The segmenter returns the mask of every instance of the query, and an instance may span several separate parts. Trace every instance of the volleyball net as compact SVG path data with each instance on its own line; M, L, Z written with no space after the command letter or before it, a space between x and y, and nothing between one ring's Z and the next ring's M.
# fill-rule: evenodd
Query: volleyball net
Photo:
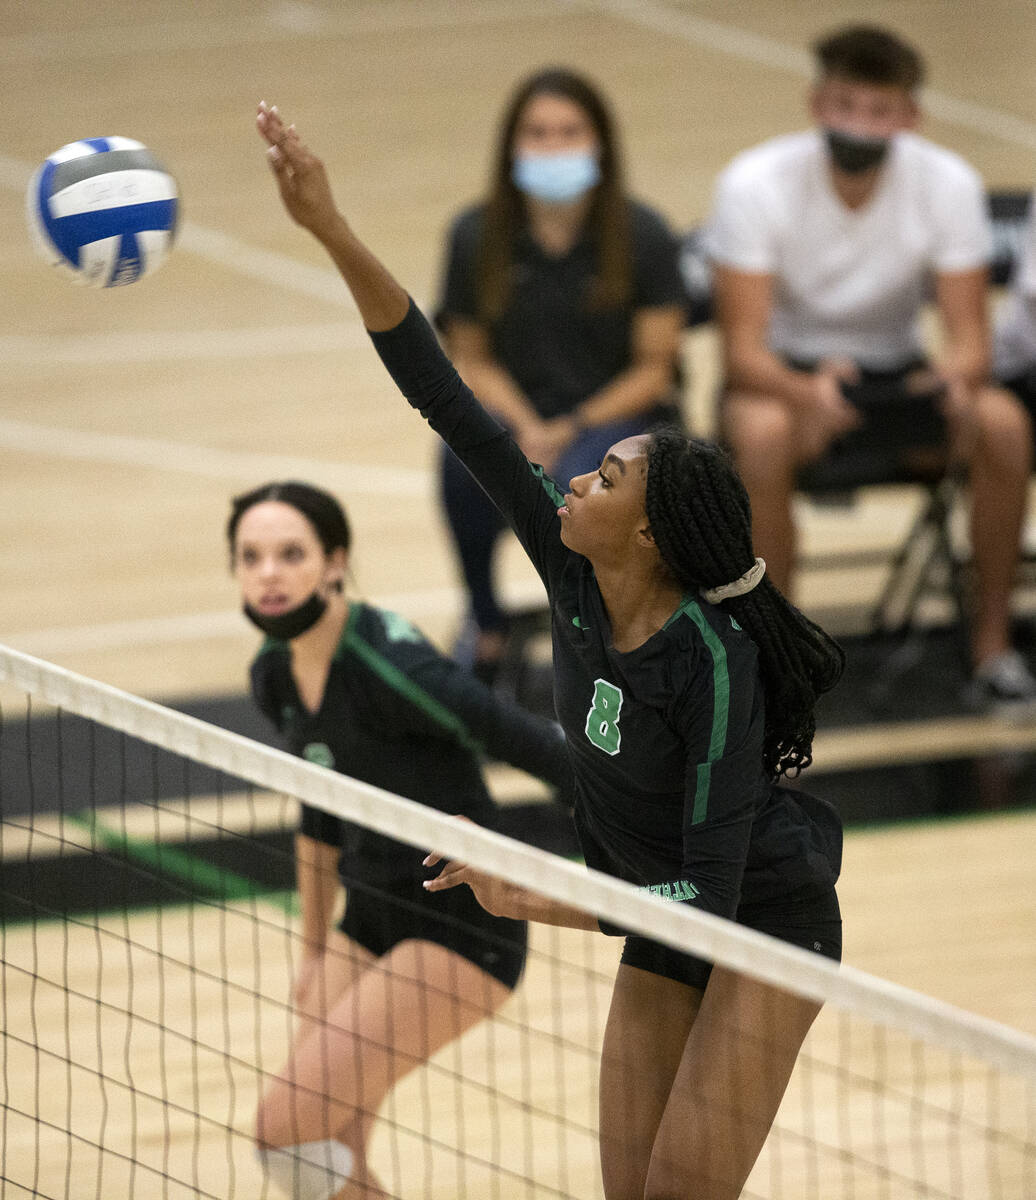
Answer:
M743 1194L751 1198L1002 1197L1036 1196L1036 1039L678 904L669 904L556 855L454 819L215 727L0 646L0 1197L273 1197L254 1157L254 1118L258 1099L283 1066L295 1025L291 985L304 948L293 884L298 801L410 844L421 857L431 848L645 935L824 1004L803 1048L780 1112ZM532 926L525 976L504 1006L414 1069L388 1094L374 1125L368 1160L387 1196L577 1198L599 1197L597 1083L602 1037L621 940L591 933Z

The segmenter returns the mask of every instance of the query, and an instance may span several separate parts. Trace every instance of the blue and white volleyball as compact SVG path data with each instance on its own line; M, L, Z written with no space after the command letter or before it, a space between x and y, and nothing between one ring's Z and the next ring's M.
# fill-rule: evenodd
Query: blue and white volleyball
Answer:
M49 156L34 174L27 193L27 219L33 242L40 254L60 272L84 286L100 288L130 284L159 267L173 246L178 216L178 190L174 179L145 145L128 137L89 138L68 144Z

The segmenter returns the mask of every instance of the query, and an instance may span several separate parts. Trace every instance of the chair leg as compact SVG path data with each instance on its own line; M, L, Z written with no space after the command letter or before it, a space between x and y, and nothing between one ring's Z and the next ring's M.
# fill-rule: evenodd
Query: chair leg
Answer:
M948 474L932 487L925 503L892 561L887 581L872 611L870 629L873 634L901 636L914 627L919 605L925 594L933 590L936 571L941 567L947 571L946 583L949 589L958 626L966 622L966 600L961 568L955 557L949 526L950 518L961 493L962 481L956 474Z
M921 599L936 589L939 569L945 570L944 588L949 591L954 611L956 636L961 663L968 663L967 600L963 566L957 561L950 533L950 519L963 487L963 478L954 472L947 475L931 488L928 497L892 563L889 578L872 613L871 628L872 635L890 637L899 642L885 659L870 691L871 704L882 706L895 686L923 657L927 632L916 620ZM904 575L912 566L912 572L904 579Z

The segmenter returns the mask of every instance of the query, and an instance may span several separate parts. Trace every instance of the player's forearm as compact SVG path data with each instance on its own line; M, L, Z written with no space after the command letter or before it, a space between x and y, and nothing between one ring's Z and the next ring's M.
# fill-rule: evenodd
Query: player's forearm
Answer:
M596 917L579 908L549 899L528 891L527 898L520 907L521 919L559 927L598 931L599 927Z
M937 364L937 369L947 380L960 380L970 388L976 388L988 382L992 367L990 338L980 330L947 342Z
M501 883L492 907L484 902L478 888L474 888L476 895L488 910L499 916L560 927L597 931L599 927L596 917L580 908L557 901L533 891L513 885Z
M366 328L372 331L384 331L395 327L405 318L409 305L409 296L384 265L352 231L344 219L340 215L329 227L316 235L331 257L354 298Z
M769 396L783 401L795 410L809 409L815 401L815 388L813 374L791 368L766 347L741 343L729 346L725 358L726 385L729 391L752 395Z

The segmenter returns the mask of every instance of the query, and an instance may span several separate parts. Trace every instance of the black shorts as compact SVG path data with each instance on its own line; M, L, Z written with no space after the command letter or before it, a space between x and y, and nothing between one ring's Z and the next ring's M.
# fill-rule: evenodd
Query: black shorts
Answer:
M837 961L841 961L842 941L842 922L837 895L833 887L813 898L786 903L774 902L742 906L737 913L737 923ZM704 990L712 969L712 962L679 952L667 946L638 935L630 935L626 939L621 962L699 989Z
M1036 367L1032 367L1027 373L1007 379L1002 381L1003 386L1012 392L1025 406L1031 417L1036 421Z
M421 879L410 878L374 888L345 880L347 891L346 909L339 927L343 933L378 958L406 939L429 941L453 951L476 965L509 989L516 986L523 972L527 945L527 927L525 922L496 917L483 910L467 885L435 893L427 892L421 885Z
M862 424L839 437L819 462L804 467L800 474L799 485L811 487L838 485L840 463L845 463L852 479L858 481L873 476L876 482L912 477L912 452L944 449L949 431L941 406L943 388L915 385L914 378L927 370L927 364L918 360L895 370L877 371L861 367L859 383L842 385L843 395L859 412ZM815 364L790 362L796 369L811 370Z

